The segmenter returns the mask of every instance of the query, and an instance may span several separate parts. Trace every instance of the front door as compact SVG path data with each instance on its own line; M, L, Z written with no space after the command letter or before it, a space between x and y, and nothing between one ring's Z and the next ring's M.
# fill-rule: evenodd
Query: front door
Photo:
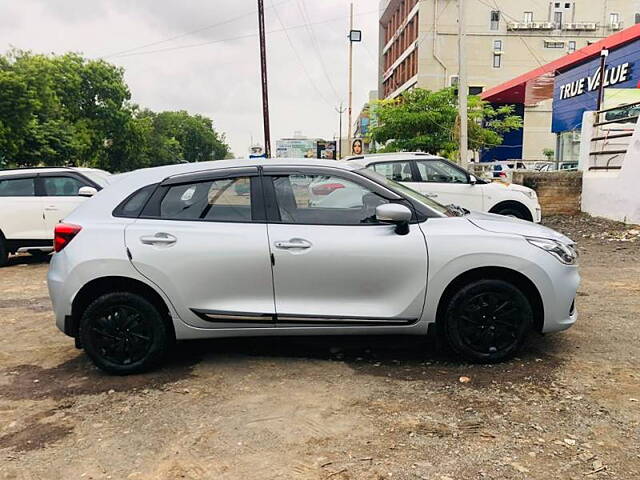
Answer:
M269 220L269 241L274 260L273 272L278 326L335 325L398 325L414 323L420 316L423 308L427 279L427 251L424 237L417 224L412 224L408 235L397 235L394 226L378 223L375 217L375 206L391 201L399 201L393 194L384 196L385 190L356 174L339 170L304 167L291 171L266 167L264 180ZM312 190L320 178L330 185L342 185L320 199L314 199Z
M273 327L275 314L271 266L261 190L256 168L248 168L234 174L203 176L199 174L166 180L153 195L139 219L126 228L125 238L134 268L165 292L183 321L192 326L203 328Z
M52 239L55 226L77 208L86 198L79 196L78 193L81 187L85 186L89 186L87 182L83 182L75 176L69 175L55 175L47 174L39 177L42 186L43 202L43 216L47 233Z
M454 204L470 210L483 211L483 188L470 183L468 174L463 170L444 160L433 159L416 161L415 166L417 171L413 182L407 182L406 185L432 198L436 201L444 205Z

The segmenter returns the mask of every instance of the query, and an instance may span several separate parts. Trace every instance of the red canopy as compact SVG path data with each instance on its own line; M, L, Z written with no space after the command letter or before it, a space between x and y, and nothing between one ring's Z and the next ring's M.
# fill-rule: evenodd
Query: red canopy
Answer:
M621 31L563 57L488 90L481 94L481 99L495 103L520 103L531 105L553 97L554 80L557 71L566 70L587 60L599 56L602 49L613 49L640 38L640 23Z

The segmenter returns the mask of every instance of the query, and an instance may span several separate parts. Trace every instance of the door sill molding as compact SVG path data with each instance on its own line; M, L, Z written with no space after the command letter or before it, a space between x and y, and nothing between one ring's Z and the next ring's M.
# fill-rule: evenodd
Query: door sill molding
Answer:
M193 313L203 320L213 323L236 323L245 325L252 323L264 325L265 324L275 324L275 326L289 327L300 326L310 326L319 327L326 326L331 327L342 326L346 327L361 326L406 326L415 324L419 320L416 318L400 318L396 317L390 318L364 317L338 316L323 316L261 313L220 311L214 310L190 309Z

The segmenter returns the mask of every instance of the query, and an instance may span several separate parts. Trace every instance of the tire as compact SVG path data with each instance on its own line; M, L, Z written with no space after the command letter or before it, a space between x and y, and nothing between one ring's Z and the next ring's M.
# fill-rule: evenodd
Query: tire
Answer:
M523 208L511 207L503 207L492 213L500 215L518 218L523 220L532 221L531 215Z
M173 339L172 330L157 308L142 296L127 292L118 292L103 295L91 303L81 317L78 336L87 354L97 367L111 374L126 375L147 371L159 365L167 354Z
M8 252L5 240L2 234L0 232L0 267L2 267L6 266L8 259Z
M528 299L515 285L502 280L484 279L475 281L464 286L451 297L444 312L441 332L451 349L467 360L476 363L496 363L512 358L524 345L532 328L533 322L533 310Z

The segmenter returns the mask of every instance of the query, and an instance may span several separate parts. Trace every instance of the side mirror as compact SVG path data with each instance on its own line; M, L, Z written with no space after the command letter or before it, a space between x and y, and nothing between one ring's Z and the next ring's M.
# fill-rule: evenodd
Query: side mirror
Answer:
M391 203L376 206L376 219L382 223L396 224L396 233L400 235L405 235L409 233L409 223L413 214L410 209L404 205Z
M469 177L469 182L472 186L473 185L477 184L478 180L476 176L472 174L470 174Z
M91 197L98 193L97 189L93 187L88 186L84 186L80 188L78 192L78 196L85 197Z

